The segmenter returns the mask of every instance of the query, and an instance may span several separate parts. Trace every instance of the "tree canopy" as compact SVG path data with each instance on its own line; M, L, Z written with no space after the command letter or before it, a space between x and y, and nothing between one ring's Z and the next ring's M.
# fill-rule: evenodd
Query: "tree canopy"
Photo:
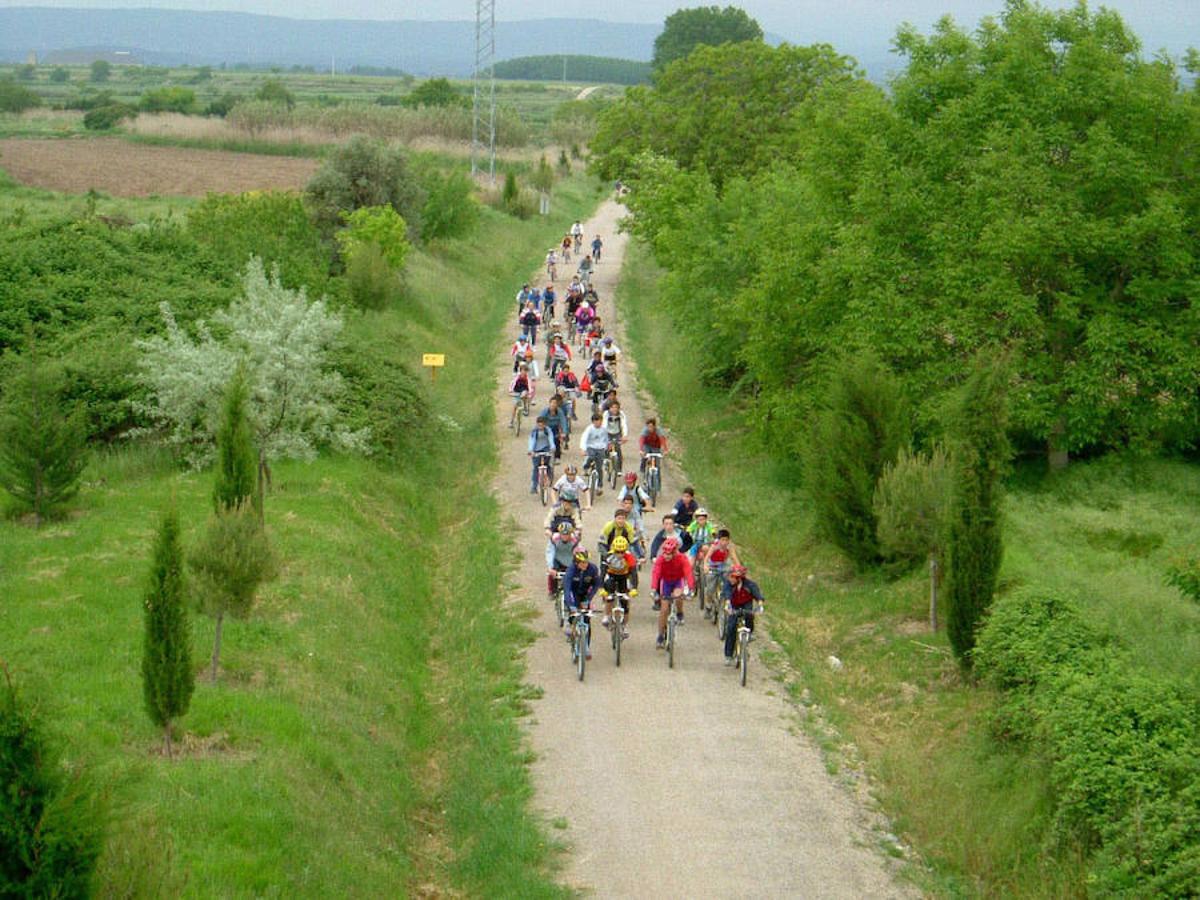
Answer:
M741 8L730 5L723 8L714 5L677 10L665 19L663 31L656 37L652 65L655 70L660 72L675 61L686 57L699 45L719 46L728 43L737 43L747 41L761 41L763 37L761 26Z

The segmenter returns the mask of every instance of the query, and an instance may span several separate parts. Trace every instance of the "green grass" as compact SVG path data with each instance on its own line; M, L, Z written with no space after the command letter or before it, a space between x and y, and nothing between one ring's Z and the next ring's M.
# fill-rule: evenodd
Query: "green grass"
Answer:
M157 512L173 501L182 515L185 541L193 540L209 512L210 474L176 472L165 454L145 447L106 453L92 461L75 515L38 532L13 521L0 522L0 648L21 684L41 705L73 764L87 765L104 789L114 813L99 884L101 894L132 896L401 896L424 889L478 896L562 896L553 881L555 846L529 807L528 752L519 726L528 700L519 648L531 636L520 615L500 604L505 540L496 503L484 489L495 462L491 377L480 378L476 349L497 342L513 288L536 263L547 239L596 204L598 186L581 178L561 185L553 219L520 223L488 210L472 239L414 254L403 303L383 313L350 317L347 340L386 342L409 363L423 350L446 350L448 364L433 391L437 409L454 418L455 427L416 439L421 451L394 468L344 456L278 464L267 509L269 533L284 564L279 579L265 588L251 619L226 625L220 684L200 680L183 728L184 756L171 763L157 755L158 734L142 711L140 682L141 594ZM197 671L203 669L211 647L212 622L195 616L193 649Z
M794 674L793 694L806 688L828 726L813 725L815 738L837 757L838 738L855 746L873 780L874 792L898 833L915 848L928 869L909 872L925 890L947 896L1080 897L1087 892L1086 865L1070 851L1055 851L1047 840L1051 799L1044 763L990 741L985 723L995 700L986 688L963 684L943 633L929 633L927 576L918 571L890 581L882 575L858 577L833 549L812 537L810 515L796 485L796 467L768 457L743 421L746 398L700 385L692 367L678 364L678 340L664 311L655 301L660 273L643 247L634 245L627 259L618 296L644 385L651 391L703 502L728 524L767 593L771 627ZM1068 590L1078 595L1097 622L1129 646L1139 667L1198 684L1200 668L1200 609L1162 581L1171 559L1200 553L1200 469L1181 461L1112 458L1074 464L1058 476L1018 471L1006 502L1002 591L1025 585ZM835 673L825 660L834 654L845 668Z
M154 196L142 198L118 198L96 191L88 195L66 194L18 184L0 167L0 227L61 220L65 216L80 218L91 215L98 215L129 219L133 222L146 222L152 219L166 219L182 223L190 209L200 202L199 198Z
M297 141L284 142L246 138L221 139L177 137L157 135L132 134L118 131L113 134L132 143L154 146L176 147L301 158L323 158L335 144L314 144Z

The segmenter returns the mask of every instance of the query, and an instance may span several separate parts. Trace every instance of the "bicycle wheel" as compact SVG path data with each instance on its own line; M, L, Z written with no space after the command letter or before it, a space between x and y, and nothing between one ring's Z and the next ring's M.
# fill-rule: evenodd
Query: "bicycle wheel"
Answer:
M659 491L658 476L658 467L655 465L648 468L647 473L647 489L650 499L650 505L655 507Z
M745 686L747 682L749 659L749 631L740 631L739 636L738 666L741 686Z
M618 621L615 617L612 622L613 628L613 645L615 657L615 666L620 667L621 663L623 636L623 617Z
M544 469L539 469L539 491L541 503L544 507L547 506L549 490L549 480Z
M564 605L564 598L562 592L558 590L554 597L556 615L559 629L563 628L566 621L566 613Z
M586 616L581 616L579 625L576 630L576 662L579 681L583 681L585 676L586 663L588 639L588 628Z
M521 430L522 420L523 416L520 409L514 407L513 424L515 435L519 437Z
M668 617L667 626L667 632L666 645L669 668L674 668L675 664L676 621L673 613ZM669 599L663 602L671 602Z

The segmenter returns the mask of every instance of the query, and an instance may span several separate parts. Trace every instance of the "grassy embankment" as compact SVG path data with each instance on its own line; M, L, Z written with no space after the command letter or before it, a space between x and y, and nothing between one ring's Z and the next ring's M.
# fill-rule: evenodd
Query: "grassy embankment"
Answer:
M795 485L795 469L768 458L745 429L739 413L746 400L704 387L681 357L669 319L655 302L659 271L643 247L631 246L618 292L643 384L650 390L704 502L730 527L762 581L770 603L770 626L796 676L792 690L822 707L812 729L836 772L848 739L864 761L879 800L900 834L932 869L911 874L928 890L951 896L1084 896L1085 869L1077 860L1048 848L1047 773L1043 761L997 746L987 734L986 720L995 698L985 689L963 684L943 633L928 630L928 579L922 571L893 580L855 577L833 549L812 537L810 518ZM1096 622L1120 637L1147 671L1180 677L1200 687L1200 611L1162 581L1169 560L1200 545L1200 522L1194 514L1200 494L1200 471L1184 462L1109 460L1081 463L1050 479L1031 470L1013 480L1006 507L1002 591L1024 584L1077 592ZM845 667L836 672L825 662L833 654Z
M226 626L220 684L201 679L182 728L184 753L172 763L157 755L158 736L142 711L140 678L141 596L156 516L168 502L178 505L187 541L195 537L209 512L210 473L178 473L160 453L130 450L98 458L89 469L76 516L37 532L11 522L0 523L0 649L19 680L39 702L74 763L86 765L108 794L113 819L99 883L103 895L273 896L398 896L428 888L480 896L555 896L552 846L527 808L530 789L518 719L525 709L518 650L528 631L496 600L504 578L498 510L483 486L495 451L490 384L471 363L473 348L494 342L511 295L553 233L595 204L595 187L579 178L560 186L554 221L521 223L487 210L472 239L413 256L402 308L349 319L347 340L389 346L407 361L422 351L446 351L448 364L433 390L435 408L455 421L444 433L418 437L417 451L400 467L335 456L278 466L267 510L269 533L283 561L281 577L265 589L251 619ZM211 646L212 622L196 615L193 619L195 667L202 670Z

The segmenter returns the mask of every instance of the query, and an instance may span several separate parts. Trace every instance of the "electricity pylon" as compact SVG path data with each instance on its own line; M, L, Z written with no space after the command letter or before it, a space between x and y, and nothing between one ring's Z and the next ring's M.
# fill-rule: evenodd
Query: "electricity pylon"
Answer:
M476 0L476 43L473 88L473 118L471 160L472 175L476 174L479 168L481 155L486 144L489 178L494 184L495 178L495 148L496 126L494 61L495 57L495 0Z

